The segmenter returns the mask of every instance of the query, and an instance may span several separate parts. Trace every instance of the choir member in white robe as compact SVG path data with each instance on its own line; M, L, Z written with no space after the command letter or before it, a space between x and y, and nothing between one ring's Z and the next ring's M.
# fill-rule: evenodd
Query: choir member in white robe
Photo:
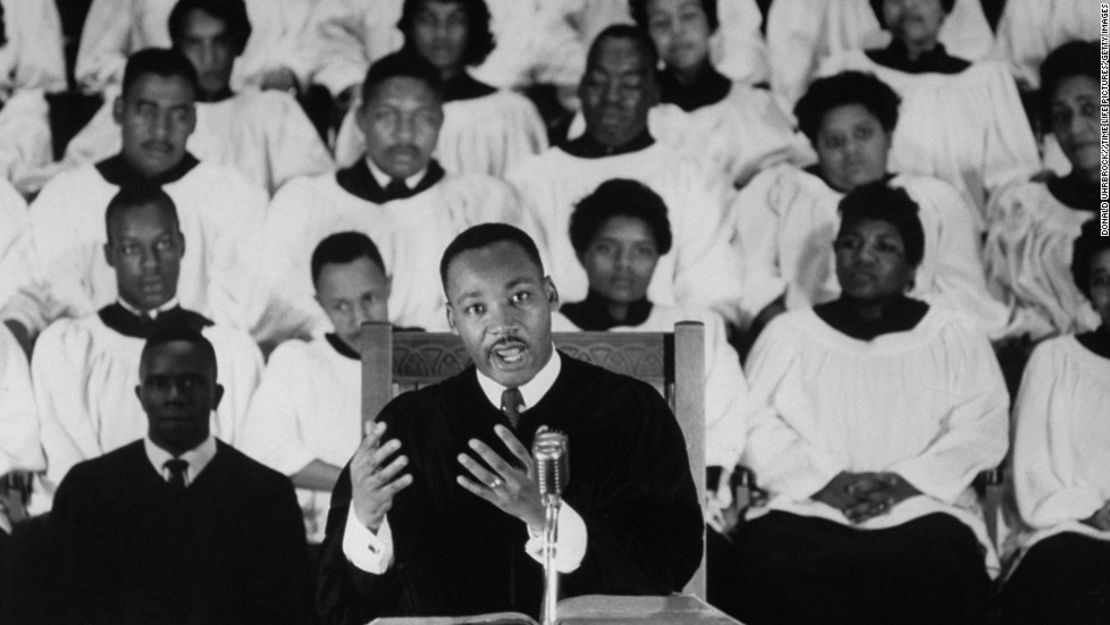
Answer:
M4 327L0 327L0 478L6 478L9 474L42 471L46 466L40 443L39 426L28 363L26 355L16 338ZM11 534L13 527L13 515L17 520L23 514L22 503L10 500L14 495L0 492L0 532Z
M0 319L29 355L31 346L31 340L42 315L41 310L45 305L45 287L36 277L36 259L30 234L30 217L26 203L16 190L4 180L0 178L0 222L3 226L0 230Z
M835 299L840 293L834 270L833 240L840 220L837 207L845 194L864 184L883 181L893 189L904 189L918 209L925 234L925 253L917 269L911 296L933 305L958 310L971 316L992 339L1001 336L1008 326L1008 308L990 296L984 276L980 241L974 219L975 211L966 198L944 181L930 176L891 173L888 161L892 135L898 124L899 97L876 77L854 71L816 80L794 110L800 124L818 154L818 165L804 170L785 163L762 172L739 194L729 211L734 242L741 256L743 271L742 306L744 325L756 333L775 315L789 309L805 308Z
M311 264L316 299L331 323L333 331L307 342L293 339L280 345L270 356L261 384L253 397L240 440L242 450L264 464L289 476L296 488L310 545L323 541L331 493L340 472L359 445L361 424L361 367L360 350L361 323L388 321L389 280L378 248L366 235L356 232L342 232L328 236L313 250Z
M332 157L298 102L288 93L249 87L236 92L231 89L232 68L241 61L243 49L253 35L243 0L228 2L220 0L185 0L176 5L169 18L173 47L184 54L197 69L200 85L196 110L196 129L189 139L189 150L202 160L234 168L251 181L265 188L271 194L292 177L322 173L335 169ZM74 166L102 160L119 150L120 138L112 119L112 102L107 102L89 124L68 143L64 165Z
M245 332L213 324L208 318L180 306L176 291L182 258L190 242L179 228L174 204L169 195L155 185L137 185L123 188L110 202L102 222L108 236L101 252L114 271L119 295L118 301L80 318L58 320L44 331L36 344L31 366L47 464L45 505L70 468L79 462L96 457L144 437L149 423L136 396L140 358L146 339L158 331L184 327L202 333L215 347L224 398L210 419L213 433L231 444L238 444L239 428L246 414L249 400L261 377L263 361L257 346Z
M168 47L171 43L167 20L177 0L93 0L83 27L75 70L77 83L86 93L101 93L120 82L128 56L135 51L150 47ZM231 83L236 90L249 86L287 90L305 84L314 61L304 50L304 32L314 0L245 0L252 28L252 35L232 76Z
M47 184L31 206L31 234L39 261L39 276L49 289L48 307L36 328L62 316L83 317L117 300L116 280L100 251L106 239L102 224L104 208L122 185L144 181L162 185L176 204L182 232L190 243L189 253L183 257L177 293L183 306L213 319L218 324L247 329L252 304L248 299L254 268L245 261L252 234L264 223L266 194L232 170L200 161L186 151L185 143L195 126L193 103L196 91L196 72L188 60L177 52L155 49L138 52L130 58L122 96L116 100L114 112L122 137L121 153L98 163L62 173Z
M529 159L510 170L506 177L516 188L523 204L525 225L546 255L545 261L566 300L584 299L589 283L566 234L574 204L611 177L638 180L660 195L667 204L675 241L674 250L662 256L648 292L651 301L666 305L676 304L715 310L734 322L738 316L738 262L722 227L721 207L729 185L714 168L654 139L648 129L648 110L658 101L654 44L646 34L631 25L616 25L602 32L591 47L587 69L579 89L587 131L578 139Z
M1007 0L998 26L995 45L990 57L1007 65L1022 87L1029 89L1039 89L1041 85L1038 69L1051 51L1068 42L1078 40L1093 41L1099 37L1099 17L1096 4L1083 0L1054 0L1050 3L1039 0Z
M50 107L42 89L19 90L0 105L0 179L11 182L21 193L28 195L42 187L34 182L34 174L51 163L54 159L49 115Z
M755 510L736 535L738 616L749 623L985 623L997 559L976 505L972 482L979 471L998 465L1006 452L1008 396L988 339L959 315L904 296L923 251L922 227L908 206L878 207L858 190L849 196L837 239L836 270L843 292L839 300L776 317L759 337L748 360L747 373L754 401L766 401L772 411L757 414L750 427L743 459L770 498L765 508ZM872 192L887 193L881 186L871 186Z
M508 165L547 148L547 135L543 120L530 100L515 92L498 90L473 78L467 69L481 62L495 47L490 26L490 12L483 0L405 0L398 24L405 40L403 51L425 57L440 71L445 86L444 119L436 148L436 158L447 171L502 176ZM342 165L349 165L357 160L365 150L365 137L355 121L356 107L347 114L336 141L336 158Z
M1099 49L1095 43L1073 42L1060 47L1047 58L1041 69L1041 114L1044 126L1051 129L1071 166L1071 174L1046 180L1023 180L1004 188L992 199L988 209L990 224L985 245L985 261L989 286L1014 311L1013 335L1027 335L1034 340L1057 334L1075 333L1093 329L1098 323L1097 317L1073 281L1069 271L1071 245L1084 223L1095 218L1099 205Z
M849 51L827 58L817 73L824 77L847 70L871 72L902 96L901 123L894 134L891 161L892 170L938 176L970 196L979 212L979 228L985 229L986 198L1008 182L1030 175L1041 168L1037 147L1013 78L1002 64L985 61L973 63L949 55L937 35L947 16L943 0L928 0L906 7L897 0L884 0L884 17L894 37L887 48Z
M788 108L802 95L824 58L850 51L887 45L891 34L885 29L881 6L883 0L773 0L768 13L766 35L769 61L772 68L771 82L773 90ZM975 61L982 59L990 53L994 35L979 0L946 0L942 3L950 16L940 28L939 39L956 56Z
M769 91L729 80L710 60L710 37L724 26L719 19L716 0L639 0L631 3L632 14L638 25L651 35L663 63L663 69L660 73L660 104L652 109L648 122L653 136L684 151L702 155L720 167L736 187L742 187L757 172L778 162L789 160L803 164L811 163L814 157L804 138L794 130L791 118L781 110Z
M423 58L396 52L373 65L364 80L359 122L368 138L366 157L334 174L295 179L278 192L270 206L260 254L270 277L265 281L272 295L255 337L270 345L292 337L308 339L326 332L330 324L313 297L308 260L315 245L329 234L351 230L365 233L377 243L392 273L390 320L399 326L446 330L443 293L439 283L437 254L461 231L474 224L490 221L520 221L512 189L497 179L477 174L448 173L431 157L442 120L442 83L438 70Z
M1036 348L1026 368L1014 409L1013 486L1022 524L1015 545L1020 555L1019 564L1001 590L1003 625L1046 623L1102 623L1110 621L1110 419L1106 419L1110 396L1110 238L1100 236L1096 222L1088 222L1075 245L1074 267L1075 279L1100 315L1102 325L1095 331L1049 339Z

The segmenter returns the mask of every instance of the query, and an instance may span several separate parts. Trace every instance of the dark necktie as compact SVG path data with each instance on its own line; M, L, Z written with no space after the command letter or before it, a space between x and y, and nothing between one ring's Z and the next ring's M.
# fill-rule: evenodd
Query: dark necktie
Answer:
M401 199L409 197L411 195L411 191L402 179L392 178L384 189L387 200Z
M185 477L185 473L188 467L188 462L178 458L168 460L164 463L164 467L168 470L170 475L168 481L170 488L175 492L184 492L186 486Z
M524 407L524 403L522 395L518 388L508 388L503 392L501 400L501 409L509 421L513 430L517 429L520 417L520 412Z

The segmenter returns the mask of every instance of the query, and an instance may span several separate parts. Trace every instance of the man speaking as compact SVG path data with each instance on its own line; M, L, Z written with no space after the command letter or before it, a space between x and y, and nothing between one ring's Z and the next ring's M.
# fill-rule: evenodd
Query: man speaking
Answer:
M540 541L544 512L528 447L543 424L568 435L571 477L563 494L557 561L564 596L587 594L666 594L681 590L699 565L703 522L680 428L660 395L649 385L566 356L553 348L550 318L559 303L554 283L546 277L535 244L524 232L504 224L481 224L463 232L446 249L440 265L450 327L461 337L474 365L436 385L401 395L385 407L340 478L333 495L321 565L317 602L328 623L360 624L387 615L459 615L512 610L537 615L543 592Z

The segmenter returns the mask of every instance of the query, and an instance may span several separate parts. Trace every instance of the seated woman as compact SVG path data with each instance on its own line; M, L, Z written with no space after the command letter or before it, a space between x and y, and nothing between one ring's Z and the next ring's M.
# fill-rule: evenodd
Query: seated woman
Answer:
M740 192L729 213L734 225L733 240L742 257L743 281L742 311L754 334L778 313L835 299L841 290L835 279L832 243L838 227L837 204L845 194L862 185L880 181L892 188L904 189L919 208L925 235L925 248L910 294L935 305L949 307L970 314L992 337L1003 333L1007 319L1005 306L988 296L971 205L951 185L935 177L892 173L888 157L899 116L899 98L890 87L873 76L854 71L816 80L795 108L798 123L818 154L818 164L804 170L783 163L759 174Z
M569 235L578 258L588 276L589 290L585 300L566 304L552 317L555 331L609 331L672 332L676 322L687 320L702 321L705 325L706 371L706 465L723 468L721 484L728 485L727 476L736 465L742 448L750 405L746 385L737 354L727 342L723 320L716 314L656 304L648 300L646 294L660 256L671 250L672 238L666 205L660 196L644 185L632 180L613 179L603 183L577 204L570 218ZM712 503L714 515L718 514L729 502L726 487ZM709 520L721 530L725 522L720 516Z
M483 0L405 0L398 27L405 37L405 48L426 58L439 69L445 83L444 122L439 134L436 157L447 171L459 173L480 173L501 177L510 163L517 162L525 156L542 152L548 146L545 126L534 105L526 97L510 91L500 91L476 80L468 73L467 67L479 64L495 46L490 28L490 11ZM351 164L365 152L365 139L355 122L354 112L358 108L353 106L344 121L336 141L336 159L342 167Z
M976 507L971 484L977 473L1000 462L1006 452L1008 396L987 337L957 314L906 296L923 256L924 234L912 201L904 191L873 183L855 190L841 201L842 220L836 239L836 273L843 292L837 300L777 317L758 338L747 364L753 400L771 406L752 420L743 459L769 497L769 503L736 534L738 617L749 625L809 623L984 623L992 585L988 571L997 571L997 560Z
M788 160L801 163L813 162L812 151L794 130L792 120L778 105L769 91L733 82L719 71L710 58L711 37L720 28L717 0L631 0L630 11L637 24L649 33L659 52L663 65L659 80L661 104L652 110L649 129L657 139L708 158L724 172L736 187L742 186L755 174L769 165Z
M1007 187L993 197L988 209L990 221L984 255L989 287L1013 310L1013 334L1027 334L1035 340L1054 335L1079 332L1094 328L1099 321L1068 272L1071 245L1079 233L1082 224L1094 218L1099 205L1099 49L1096 43L1074 42L1062 46L1050 54L1041 67L1041 114L1044 127L1050 128L1071 165L1071 173L1044 181L1022 180Z
M891 160L894 170L939 176L971 197L980 214L979 228L986 228L982 216L987 196L1009 181L1034 173L1041 167L1036 142L1024 112L1015 81L1003 64L984 61L973 63L950 55L938 40L939 32L953 6L954 0L921 0L910 4L899 0L882 0L882 20L894 39L886 48L849 51L827 58L817 73L823 77L847 70L869 71L891 86L902 98L902 123L894 134Z
M1072 270L1076 284L1098 312L1102 325L1095 331L1048 340L1036 348L1025 372L1014 408L1015 431L1012 474L1017 506L1023 526L1016 539L1021 559L1001 592L1003 625L1044 623L1077 624L1110 622L1110 426L1106 407L1110 402L1110 238L1099 235L1097 222L1087 222L1075 243Z

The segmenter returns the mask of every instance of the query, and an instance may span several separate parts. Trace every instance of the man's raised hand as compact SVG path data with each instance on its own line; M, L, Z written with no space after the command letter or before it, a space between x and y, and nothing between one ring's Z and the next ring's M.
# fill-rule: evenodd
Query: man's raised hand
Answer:
M372 531L377 532L392 504L394 495L412 483L412 477L409 473L399 475L409 461L403 454L389 461L400 449L400 443L395 439L382 443L382 436L387 428L384 423L367 423L366 434L350 463L350 472L352 484L352 500L355 513L360 523Z

